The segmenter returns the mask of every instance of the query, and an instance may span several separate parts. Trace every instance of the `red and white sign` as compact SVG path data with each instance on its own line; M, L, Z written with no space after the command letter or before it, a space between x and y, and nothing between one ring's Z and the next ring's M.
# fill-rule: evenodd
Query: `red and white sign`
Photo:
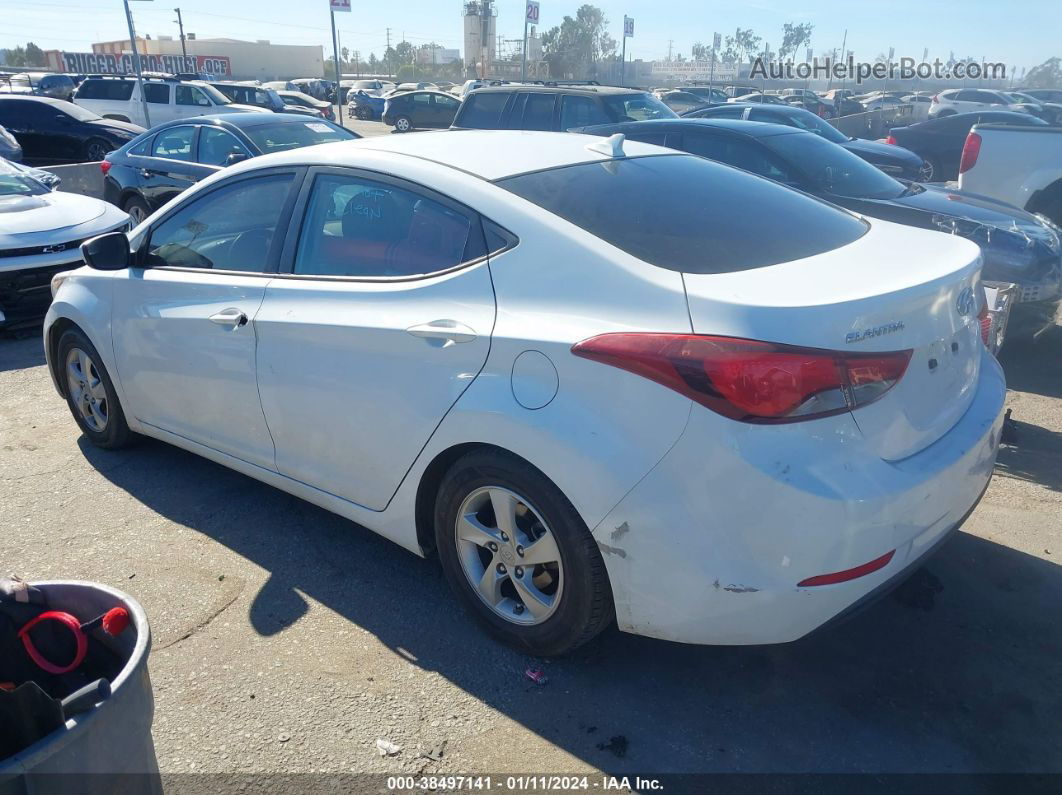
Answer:
M58 72L89 74L135 74L132 53L127 52L120 54L110 53L47 51L49 67ZM222 78L231 76L231 60L226 56L190 55L186 57L179 55L140 54L141 70L148 72L183 73L205 73Z

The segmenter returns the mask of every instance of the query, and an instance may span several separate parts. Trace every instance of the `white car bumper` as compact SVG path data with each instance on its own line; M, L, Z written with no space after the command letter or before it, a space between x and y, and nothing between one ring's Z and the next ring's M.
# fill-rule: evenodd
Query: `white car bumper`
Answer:
M966 517L979 500L991 478L1001 430L1005 383L999 364L984 351L978 390L968 411L948 433L927 448L900 462L886 462L867 450L857 426L858 412L817 421L813 432L802 424L766 426L726 422L706 409L695 407L686 431L664 459L593 530L610 575L620 629L679 642L714 644L766 644L796 640L848 609L911 568ZM837 584L799 587L806 578L849 570L880 558L892 551L889 562L871 573Z

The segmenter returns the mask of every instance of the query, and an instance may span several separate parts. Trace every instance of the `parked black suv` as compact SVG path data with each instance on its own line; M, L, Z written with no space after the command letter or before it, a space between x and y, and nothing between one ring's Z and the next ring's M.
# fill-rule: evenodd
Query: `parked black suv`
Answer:
M453 122L452 129L509 129L565 131L576 127L651 119L678 118L676 114L653 94L636 89L602 86L510 85L482 87L470 93L463 102Z

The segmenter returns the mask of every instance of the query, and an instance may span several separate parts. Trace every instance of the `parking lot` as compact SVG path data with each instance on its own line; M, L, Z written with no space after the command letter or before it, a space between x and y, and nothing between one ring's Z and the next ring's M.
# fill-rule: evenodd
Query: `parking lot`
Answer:
M1056 616L1062 595L1062 403L1062 330L1056 327L1038 343L1003 355L1019 442L1001 449L995 478L983 502L960 532L900 590L843 625L788 645L740 648L681 646L610 631L566 659L535 661L487 639L459 609L434 561L419 559L360 527L204 459L152 440L116 454L95 449L80 435L47 375L38 338L0 339L0 510L5 522L4 568L31 579L74 578L104 582L128 591L143 603L152 621L151 673L157 702L153 733L162 773L375 772L844 772L1058 772L1062 767L1062 628ZM549 682L537 687L524 676L528 667L543 667ZM394 757L377 754L378 738L402 746Z

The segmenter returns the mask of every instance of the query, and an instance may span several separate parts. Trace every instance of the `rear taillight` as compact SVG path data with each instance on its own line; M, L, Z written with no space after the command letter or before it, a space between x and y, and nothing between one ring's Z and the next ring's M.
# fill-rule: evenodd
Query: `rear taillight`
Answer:
M897 139L891 134L886 137L885 142L887 144L894 145L898 145Z
M99 162L101 163L99 165L102 174L106 175L109 171L112 165L112 163L106 159Z
M978 317L982 341L987 348L989 344L992 323L992 319L988 307L987 302L982 302Z
M964 173L976 165L980 150L982 140L979 134L971 132L967 137L963 147L959 168L959 174Z
M608 333L578 343L571 349L575 355L608 364L653 380L730 419L756 423L797 422L845 412L875 401L896 384L905 372L912 351L856 354L734 338L686 334L642 333Z
M934 95L931 100L931 103L939 103L939 95Z

